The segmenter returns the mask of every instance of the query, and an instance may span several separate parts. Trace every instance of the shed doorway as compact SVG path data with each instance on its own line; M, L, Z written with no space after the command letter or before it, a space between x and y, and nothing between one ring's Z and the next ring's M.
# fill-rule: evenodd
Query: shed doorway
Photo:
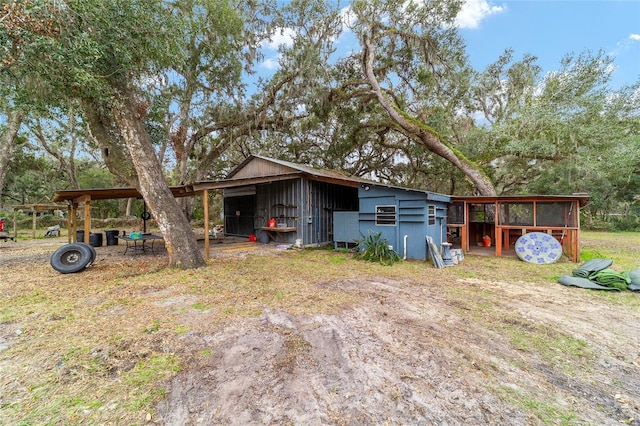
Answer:
M224 197L224 218L225 234L234 236L247 237L254 233L254 221L256 201L256 195L246 195L242 196Z

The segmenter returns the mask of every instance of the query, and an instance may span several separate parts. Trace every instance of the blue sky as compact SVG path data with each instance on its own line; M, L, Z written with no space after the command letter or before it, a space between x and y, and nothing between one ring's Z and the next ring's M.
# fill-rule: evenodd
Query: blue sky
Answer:
M538 57L538 64L546 71L558 69L560 61L564 55L571 52L578 53L589 50L595 53L601 49L614 58L615 67L612 84L616 87L636 82L640 77L640 0L609 0L605 1L551 0L513 0L498 2L474 1L470 4L485 4L489 8L475 20L469 19L468 22L477 24L475 28L462 28L461 33L467 42L468 52L475 67L481 69L493 61L507 48L512 48L517 58L521 58L526 52Z
M559 69L561 59L567 54L572 52L577 54L587 50L595 53L602 50L613 57L615 68L612 78L612 87L617 88L623 85L636 83L640 78L640 0L468 0L457 18L460 30L467 43L467 52L475 68L481 70L497 59L506 48L513 49L515 58L520 59L525 53L538 57L538 64L547 72ZM266 60L262 65L266 71L277 66L276 47L282 43L287 44L294 32L285 30L283 34L275 39L265 50ZM340 40L346 50L354 49L355 41L346 36Z

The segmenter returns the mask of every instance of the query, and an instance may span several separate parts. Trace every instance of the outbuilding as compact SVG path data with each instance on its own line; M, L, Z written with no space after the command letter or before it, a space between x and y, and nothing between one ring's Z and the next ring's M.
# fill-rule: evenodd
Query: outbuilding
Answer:
M429 192L371 183L364 183L359 186L358 192L359 210L355 213L348 213L336 212L334 216L334 226L337 230L335 240L337 245L342 242L346 244L354 238L361 238L371 233L379 233L397 253L406 259L426 260L428 255L427 237L431 238L438 248L446 240L447 224L447 207L450 197L440 194ZM357 228L347 225L346 229L357 230L357 235L350 234L342 235L342 223L354 223L357 214Z
M528 232L546 232L559 240L565 253L575 262L579 262L579 211L589 198L584 194L565 196L561 195L477 197L452 196L382 184L336 172L255 155L251 155L222 180L196 182L191 185L171 188L175 197L202 195L205 215L205 233L208 232L208 190L223 190L224 234L243 237L255 237L261 241L307 246L328 244L349 245L371 232L379 234L405 259L427 260L429 253L428 237L438 249L444 243L450 243L466 252L482 251L500 256L511 252L516 238ZM142 197L134 188L113 188L101 190L73 190L56 192L55 201L67 201L69 205L70 235L75 235L76 209L82 202L85 206L85 232L90 229L90 200L103 198ZM205 252L208 257L209 241L205 238Z
M449 237L455 247L459 247L465 252L494 254L496 256L511 254L515 255L514 246L519 237L529 232L541 232L549 234L559 241L565 254L574 262L580 262L580 208L588 202L589 196L585 194L566 195L487 196L452 196L448 211Z
M196 183L193 190L212 189L222 189L224 201L224 225L226 234L240 236L257 235L261 241L304 245L341 244L348 245L370 232L379 232L397 252L407 259L427 260L426 236L431 236L437 245L446 241L446 219L447 207L450 197L434 193L385 185L331 171L314 168L285 161L253 155L249 157L223 180Z

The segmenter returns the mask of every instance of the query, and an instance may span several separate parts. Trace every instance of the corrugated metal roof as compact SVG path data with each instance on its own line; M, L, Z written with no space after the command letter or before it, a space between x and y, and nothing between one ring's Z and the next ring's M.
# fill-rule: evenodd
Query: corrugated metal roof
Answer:
M232 182L235 176L239 174L252 160L257 159L277 164L289 170L288 173L283 171L278 177L288 176L291 178L298 177L301 173L316 180L327 181L340 181L352 183L348 186L374 185L394 189L430 194L434 196L434 199L449 199L448 195L441 194L430 191L396 186L349 175L338 171L319 169L312 167L281 160L255 155L251 155L240 164L229 174L225 180L227 182Z
M312 180L321 181L352 187L365 187L362 185L369 185L427 194L430 199L445 201L490 202L501 201L520 201L531 199L550 201L577 199L581 204L585 204L590 198L587 194L559 195L498 196L454 196L436 193L431 191L401 187L352 176L336 171L315 168L282 160L255 155L251 155L235 168L225 179L216 181L201 181L188 185L169 187L175 197L192 196L206 189L219 189L299 178L303 176ZM109 188L107 189L85 189L56 191L52 201L57 202L74 200L87 194L92 199L142 198L141 194L134 188ZM252 175L241 176L243 171L251 162L257 160L279 166L259 170Z
M305 174L322 178L338 179L360 183L371 183L371 181L357 177L351 176L341 172L323 169L319 169L308 166L277 159L270 158L257 155L251 155L231 172L226 179L232 179L241 170L246 167L249 163L255 159L258 159L277 164L286 168L300 172Z

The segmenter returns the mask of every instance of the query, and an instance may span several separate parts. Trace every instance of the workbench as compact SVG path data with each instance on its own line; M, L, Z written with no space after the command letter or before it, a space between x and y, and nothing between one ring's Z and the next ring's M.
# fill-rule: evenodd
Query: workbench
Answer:
M280 228L276 227L261 227L260 229L265 232L269 237L271 241L278 242L278 238L282 244L286 242L284 233L285 234L298 231L296 227L284 227Z

